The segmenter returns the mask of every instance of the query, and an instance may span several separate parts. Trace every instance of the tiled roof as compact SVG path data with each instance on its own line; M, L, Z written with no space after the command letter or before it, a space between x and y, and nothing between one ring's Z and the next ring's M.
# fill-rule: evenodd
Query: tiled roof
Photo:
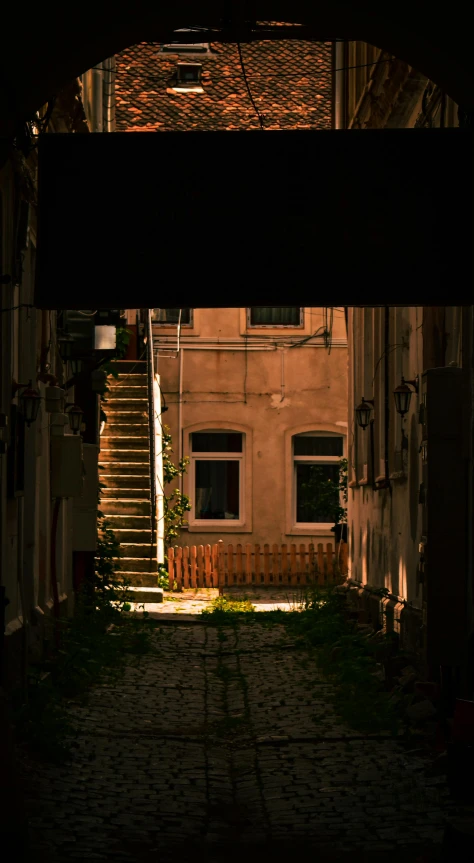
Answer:
M210 53L201 55L163 53L159 43L140 43L126 49L116 57L115 93L116 97L116 131L250 130L259 128L259 120L248 93L239 58L237 44L212 43ZM241 49L246 76L254 100L262 117L264 127L270 129L322 129L332 127L332 43L288 40L267 40L242 44ZM185 60L202 63L202 93L176 93L171 89L175 81L176 63Z

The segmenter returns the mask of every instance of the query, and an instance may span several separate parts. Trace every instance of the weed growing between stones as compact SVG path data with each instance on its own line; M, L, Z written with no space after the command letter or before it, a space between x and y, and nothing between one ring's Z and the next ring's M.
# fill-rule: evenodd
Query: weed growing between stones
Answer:
M105 680L112 684L118 684L126 665L139 661L140 657L153 649L151 636L156 627L144 611L140 619L126 614L130 607L128 584L115 576L115 559L119 554L119 548L114 535L103 515L99 511L98 542L94 579L84 585L76 597L74 617L55 620L55 644L47 642L46 656L28 669L26 688L17 689L13 694L14 721L17 740L33 754L54 761L64 761L70 757L74 743L74 730L67 704L86 701L92 686Z
M213 623L227 622L231 622L228 616L237 614L238 615L251 613L255 612L255 608L249 599L245 596L240 599L229 599L223 595L215 599L210 603L210 607L203 609L201 613L213 619Z

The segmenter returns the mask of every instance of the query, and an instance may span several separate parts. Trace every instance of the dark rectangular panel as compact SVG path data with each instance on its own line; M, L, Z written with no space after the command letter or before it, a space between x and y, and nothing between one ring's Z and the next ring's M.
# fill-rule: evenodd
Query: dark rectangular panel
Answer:
M240 306L416 304L459 304L472 302L472 167L473 141L471 129L419 130L139 133L40 136L39 147L39 220L36 303L41 308L166 308Z

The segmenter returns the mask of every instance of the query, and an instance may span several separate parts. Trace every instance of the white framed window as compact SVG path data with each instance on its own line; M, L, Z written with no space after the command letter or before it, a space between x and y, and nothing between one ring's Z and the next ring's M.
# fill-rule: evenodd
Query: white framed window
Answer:
M344 436L331 432L309 432L293 435L292 440L292 466L293 470L292 497L293 524L298 528L306 529L323 528L330 528L334 523L330 497L324 493L324 483L328 480L339 484L339 463L344 454Z
M153 309L152 318L152 322L155 324L160 324L166 326L177 326L179 322L181 326L193 326L193 309L189 308L177 309L161 309L157 308Z
M214 524L223 527L223 523L234 526L244 524L244 477L245 433L222 429L204 429L190 434L190 471L191 487L190 492L192 507L190 515L190 524L197 526L201 525L208 527Z
M304 312L303 308L297 307L252 307L247 309L247 325L249 328L254 327L269 327L274 328L283 327L302 328L304 325Z
M184 36L191 37L191 35L199 36L199 28L180 28L172 32L175 37L171 42L161 44L161 51L165 53L196 54L205 54L210 52L210 42L202 42L180 41Z

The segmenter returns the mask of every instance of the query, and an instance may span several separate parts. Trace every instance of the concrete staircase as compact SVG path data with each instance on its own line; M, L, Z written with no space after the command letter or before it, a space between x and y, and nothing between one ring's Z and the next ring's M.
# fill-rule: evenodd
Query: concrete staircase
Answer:
M163 592L157 585L156 545L151 545L148 402L146 365L145 361L117 361L120 369L118 379L110 376L108 380L109 391L103 406L107 419L100 441L99 480L106 486L101 491L101 510L110 522L121 547L121 557L117 559L117 570L131 582L131 590L137 602L160 602L163 598Z

